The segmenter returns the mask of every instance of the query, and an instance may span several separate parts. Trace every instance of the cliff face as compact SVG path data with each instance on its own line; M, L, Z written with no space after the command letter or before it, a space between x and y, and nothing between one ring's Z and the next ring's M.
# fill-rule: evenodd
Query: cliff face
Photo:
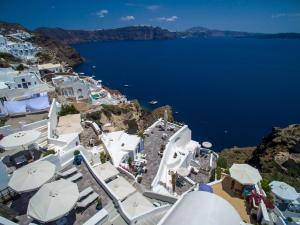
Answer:
M225 158L230 158L231 162L239 162L237 163L245 162L250 164L259 169L262 174L264 178L271 180L281 180L292 185L300 192L300 125L291 125L285 128L273 128L271 133L263 139L261 144L251 150L245 151L241 148L235 148L226 150L220 154ZM243 152L244 156L240 159L237 157L241 154L236 154L236 151Z
M55 63L63 61L67 63L72 66L82 63L84 59L80 55L76 50L65 43L52 39L43 35L39 33L33 32L27 29L19 24L0 21L0 33L3 34L15 33L18 31L24 31L29 33L33 36L27 41L29 41L41 48L39 54L38 52L39 63L44 63L51 62ZM7 63L14 63L11 61Z
M54 40L60 41L71 44L100 41L110 41L133 40L156 40L171 39L175 38L175 34L167 30L158 27L140 26L134 26L128 27L114 29L96 30L91 31L83 30L66 30L59 28L38 28L35 32L50 38Z
M85 61L84 60L76 50L68 45L68 44L49 38L37 33L34 33L34 35L31 39L31 41L40 47L41 47L41 49L37 56L39 57L39 63L47 63L51 62L55 63L60 62L65 62L72 66L83 63Z

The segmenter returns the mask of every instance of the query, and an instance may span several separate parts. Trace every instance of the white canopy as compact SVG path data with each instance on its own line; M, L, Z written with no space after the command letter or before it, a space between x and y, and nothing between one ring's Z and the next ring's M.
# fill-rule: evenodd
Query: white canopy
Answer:
M79 193L78 189L77 184L62 179L43 185L41 189L30 199L27 211L27 215L39 221L44 222L48 222L56 220L60 218L73 209L79 197Z
M136 192L122 202L122 204L125 209L125 210L130 217L134 217L151 210L155 208L151 202L146 199L143 195L138 192Z
M98 164L93 166L93 168L98 176L99 176L105 181L106 181L111 178L116 177L119 173L119 171L109 162L107 162L103 164Z
M258 183L262 178L258 170L255 168L247 164L233 164L229 170L231 177L238 182L243 185L254 185Z
M188 168L181 167L177 169L178 176L179 175L183 177L185 177L189 175L189 171Z
M21 192L26 192L34 190L40 187L44 184L46 183L54 176L55 172L55 165L47 161L38 161L29 164L15 171L14 172L8 184L9 187L20 193Z
M300 196L295 189L295 188L289 185L284 182L277 181L273 181L268 185L270 185L272 192L275 195L279 198L284 200L291 201L295 200L298 198L300 198Z
M135 192L136 190L129 182L122 177L118 177L118 178L108 183L108 185L115 195L117 196L118 200L122 200L121 201L131 194Z
M202 224L205 225L241 225L242 220L237 212L231 204L224 199L215 194L206 192L198 191L194 191L187 194L176 202L169 211L158 224L161 225L183 225L181 224L196 225Z
M33 130L30 130L26 131L22 131L12 134L9 135L3 138L0 142L0 147L1 147L6 150L14 150L15 148L27 146L37 141L41 134L39 131Z

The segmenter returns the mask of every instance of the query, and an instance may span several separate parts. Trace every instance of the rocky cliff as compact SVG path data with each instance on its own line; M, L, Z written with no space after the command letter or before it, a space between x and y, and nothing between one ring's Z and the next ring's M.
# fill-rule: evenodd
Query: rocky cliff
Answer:
M65 43L72 44L89 42L102 41L110 41L133 40L156 40L171 39L175 38L175 34L167 30L158 27L144 26L133 26L127 27L113 29L95 30L87 31L89 30L67 30L59 28L38 28L35 32L40 34L46 37L48 37L54 40L61 41Z
M249 163L259 169L264 178L271 180L281 180L294 186L300 192L300 125L291 125L285 128L273 128L271 133L263 139L261 143L256 147L247 149L235 148L224 150L220 156L226 158L230 165L234 162L242 163L243 162Z
M109 131L122 130L126 130L128 133L135 134L139 131L145 130L159 118L162 118L166 109L168 114L169 121L174 121L173 117L172 110L170 106L166 106L160 107L156 109L151 112L144 111L137 100L127 103L116 105L105 105L94 107L89 108L80 106L76 103L74 104L77 109L82 112L83 115L86 119L91 120L103 125L109 123L113 125L112 127L105 127Z

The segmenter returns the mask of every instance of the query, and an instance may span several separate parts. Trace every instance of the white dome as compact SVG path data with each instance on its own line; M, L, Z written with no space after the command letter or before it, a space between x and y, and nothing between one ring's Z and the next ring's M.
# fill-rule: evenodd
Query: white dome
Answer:
M238 213L231 204L224 199L215 194L201 191L194 191L187 194L176 204L170 209L171 211L161 220L160 225L180 225L184 224L193 225L240 225L242 221Z

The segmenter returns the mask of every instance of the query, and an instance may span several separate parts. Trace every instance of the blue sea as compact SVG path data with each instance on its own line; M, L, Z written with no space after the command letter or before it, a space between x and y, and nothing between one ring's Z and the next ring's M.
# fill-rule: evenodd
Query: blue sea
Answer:
M256 39L210 38L206 39L191 39L169 40L102 42L73 45L87 61L83 65L76 66L75 71L97 76L95 78L103 80L103 84L118 90L127 95L128 99L138 99L147 110L153 107L147 103L152 100L158 100L157 106L168 104L172 106L176 120L186 123L192 130L193 139L200 142L208 140L213 143L214 149L218 151L226 147L239 146L254 146L261 142L262 138L268 134L274 126L282 127L295 123L300 123L300 40ZM130 87L123 87L126 83ZM96 66L95 70L91 66Z

